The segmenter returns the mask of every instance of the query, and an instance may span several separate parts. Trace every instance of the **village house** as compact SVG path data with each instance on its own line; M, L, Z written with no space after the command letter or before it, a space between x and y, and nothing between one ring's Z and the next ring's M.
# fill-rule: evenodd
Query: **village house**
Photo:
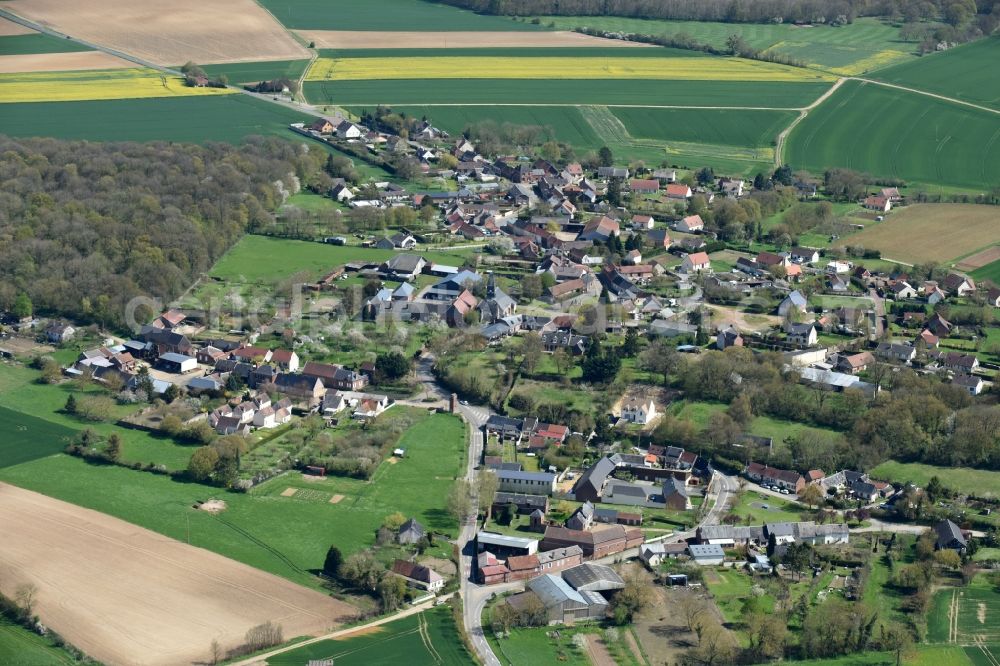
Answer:
M393 563L391 572L405 580L409 586L426 590L429 592L438 592L444 587L445 579L431 568L401 559L396 559Z
M984 382L980 377L962 373L957 373L952 380L952 385L957 386L969 392L970 395L975 396L980 394L984 387Z
M966 276L954 273L949 273L941 283L941 287L949 293L959 297L965 296L975 291L976 287L975 282L970 278Z
M684 200L689 199L694 195L691 189L688 185L681 183L672 183L667 185L666 186L664 191L667 199L678 200Z
M787 342L800 347L810 347L815 346L818 342L818 334L815 325L811 323L800 323L786 322L784 326Z
M782 301L779 305L777 312L779 316L786 317L791 311L797 311L804 314L807 310L808 304L807 300L800 291L795 290L789 293Z
M648 231L654 229L654 217L647 215L635 214L631 220L633 230L642 231Z
M799 264L811 265L818 262L820 258L819 251L813 248L793 247L789 253L792 261Z
M637 425L646 425L656 418L658 414L654 401L648 398L646 399L629 399L622 405L621 412L621 419Z
M890 361L905 363L912 361L916 356L916 350L914 346L908 343L886 342L881 342L875 350L875 356Z
M874 362L874 358L871 353L867 351L853 354L841 354L837 363L837 369L843 372L855 375L865 371L870 364Z
M688 233L700 232L704 230L704 223L700 215L695 215L687 216L675 223L674 228L678 231Z
M805 479L797 472L772 467L751 461L745 470L745 475L749 480L757 482L763 485L770 485L785 489L795 493L799 492L805 485Z
M545 472L528 472L509 470L498 470L497 475L499 484L497 489L503 492L550 495L555 491L556 481L556 475Z
M718 331L716 339L716 349L723 350L730 347L740 347L744 346L744 340L738 329L731 325Z
M689 273L693 273L707 271L711 270L711 262L706 252L696 252L686 255L683 259L680 268L682 272Z
M892 208L892 202L886 197L878 195L866 197L862 204L864 208L882 213L888 213Z
M656 194L659 190L660 182L656 179L633 179L629 181L629 190L634 194L645 194L649 195Z

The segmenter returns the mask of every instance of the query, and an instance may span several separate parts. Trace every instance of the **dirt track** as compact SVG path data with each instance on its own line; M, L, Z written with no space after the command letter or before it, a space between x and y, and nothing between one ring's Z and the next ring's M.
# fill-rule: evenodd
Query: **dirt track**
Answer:
M0 17L0 36L10 36L30 34L34 34L35 31L16 23Z
M620 40L606 39L568 31L536 32L511 31L507 32L403 32L353 31L298 30L297 33L307 41L315 42L317 48L364 49L369 48L463 48L512 47L601 47L645 47L648 45Z
M225 649L240 644L248 628L268 620L281 624L286 638L325 633L354 614L355 609L319 593L213 553L187 545L117 519L0 482L0 591L11 597L20 583L32 583L38 587L36 610L42 620L82 650L108 664L179 665L208 660L211 641L216 638Z
M0 56L0 73L16 73L33 72L94 70L135 67L135 64L99 51L84 51L78 52L39 54L6 55Z
M4 9L70 36L119 50L165 66L178 66L190 60L201 64L258 60L308 59L310 53L295 41L290 34L253 0L170 0L160 3L136 2L129 0L13 0L2 5Z

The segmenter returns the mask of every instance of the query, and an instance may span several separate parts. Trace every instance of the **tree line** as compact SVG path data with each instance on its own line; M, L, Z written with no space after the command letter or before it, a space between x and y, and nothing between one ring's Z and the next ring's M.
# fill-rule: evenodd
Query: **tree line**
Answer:
M567 16L617 16L646 19L713 21L739 23L788 22L830 23L852 21L859 16L921 15L950 3L918 0L753 0L584 0L437 0L444 3L481 13L514 16L550 15Z
M234 244L245 231L271 224L274 211L288 195L319 173L327 154L274 138L252 137L240 146L217 143L202 145L164 143L95 143L49 139L11 139L0 135L0 308L66 316L78 321L117 327L125 323L126 304L138 296L172 300ZM140 322L154 315L151 311L137 312Z

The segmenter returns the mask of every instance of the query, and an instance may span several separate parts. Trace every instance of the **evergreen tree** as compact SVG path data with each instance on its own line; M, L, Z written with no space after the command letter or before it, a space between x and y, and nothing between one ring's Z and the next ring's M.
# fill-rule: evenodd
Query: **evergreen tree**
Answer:
M64 411L69 414L76 414L77 410L77 403L74 395L70 394L68 397L64 407Z
M340 550L335 546L331 545L329 548L324 561L323 569L323 573L331 577L336 578L340 567L343 561L343 556Z

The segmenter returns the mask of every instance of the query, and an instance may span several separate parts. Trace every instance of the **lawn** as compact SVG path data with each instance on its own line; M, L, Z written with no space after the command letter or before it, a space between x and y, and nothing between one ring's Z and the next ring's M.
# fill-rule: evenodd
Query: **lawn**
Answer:
M1000 212L994 206L979 206L971 204L920 204L899 209L893 212L882 222L870 225L862 231L849 237L849 245L881 250L882 254L893 259L910 263L930 262L947 263L996 242ZM940 239L946 236L949 242L941 244Z
M279 135L290 139L294 136L287 128L290 123L308 120L310 116L242 95L226 95L217 97L184 97L149 99L65 102L15 103L0 104L0 127L10 136L49 136L62 139L83 139L95 141L144 141L157 140L195 142L217 141L239 143L250 135Z
M464 467L466 432L460 420L448 414L428 416L405 433L399 444L408 450L406 459L396 464L383 463L370 483L352 479L331 478L310 483L294 472L279 476L247 493L233 493L199 484L178 482L165 477L118 467L96 466L62 454L0 469L1 480L117 517L176 539L183 540L305 585L316 586L319 582L308 571L320 568L329 545L336 544L347 554L372 544L378 526L386 516L397 511L418 518L427 528L454 534L457 522L445 512L445 499L454 479ZM229 508L217 516L193 509L194 503L215 497L225 500ZM289 487L306 490L305 499L281 496ZM344 496L337 504L329 501L335 494ZM442 543L442 552L451 547Z
M594 104L627 105L712 106L726 107L759 106L764 99L773 108L797 108L808 105L829 88L829 84L824 82L753 81L749 82L699 80L651 82L624 76L618 79L509 79L469 78L456 85L454 80L413 78L385 80L307 81L304 86L305 95L312 103L375 107L380 104L392 106L432 104L474 104L579 105Z
M931 92L1000 110L1000 77L996 77L996 64L1000 59L1000 36L995 36L922 57L916 60L880 71L875 78L889 82Z
M675 417L685 419L692 421L700 428L706 427L714 414L726 411L727 405L720 403L710 403L685 400L674 403L670 408L671 412Z
M511 394L519 393L527 395L534 399L537 405L552 403L563 405L570 410L575 410L585 413L595 413L595 401L594 389L573 385L564 386L553 382L543 382L525 379L519 379Z
M228 281L278 282L298 273L306 272L314 279L347 262L358 261L382 262L393 256L394 251L346 246L336 246L322 243L272 238L263 236L246 235L214 265L210 273L211 277ZM461 266L466 258L460 254L430 253L415 251L429 261Z
M540 26L515 22L502 17L486 16L436 3L425 2L421 0L382 0L370 3L362 3L355 0L262 0L261 4L287 27L295 29L376 31L513 31L540 30Z
M996 186L995 174L1000 172L1000 132L996 114L965 107L917 94L858 81L847 81L844 85L805 118L791 133L784 158L787 163L819 173L831 167L843 167L870 173L875 176L900 178L912 186L916 184L985 190Z
M789 437L799 437L811 442L818 435L828 436L838 434L833 429L808 426L797 422L780 419L764 415L754 417L748 430L749 434L773 438L773 446L776 450L784 448L784 440Z
M44 666L69 665L78 663L71 655L60 648L55 646L49 638L40 636L25 629L0 616L0 663L15 666Z
M869 471L873 477L899 483L912 482L924 488L932 476L938 476L944 485L952 490L970 493L980 497L997 497L1000 493L1000 472L967 468L940 467L918 463L904 463L888 460Z
M711 592L715 602L722 614L725 621L729 623L739 623L743 620L742 613L742 607L744 600L750 596L752 581L751 577L742 571L734 569L712 569L705 577L705 584Z
M287 61L271 61L217 64L201 66L207 75L211 77L223 74L227 76L230 84L238 85L276 79L289 79L294 81L299 79L309 63L309 60L291 60Z
M573 642L573 637L577 634L600 634L600 629L596 627L559 628L558 638L547 636L551 630L547 627L528 628L512 629L508 638L499 638L491 631L487 629L486 634L493 651L500 659L502 664L512 664L516 666L523 664L567 664L567 666L589 666L591 662L586 651L579 648Z
M584 26L611 31L658 35L686 33L697 41L722 49L726 48L726 41L733 33L741 36L753 47L789 56L806 63L811 67L829 70L839 74L854 75L896 63L915 59L914 44L900 41L898 28L880 20L867 18L857 19L849 25L837 27L784 24L755 24L635 19L605 16L568 16L564 17L541 17L544 24L554 23L557 29L571 29Z
M90 51L89 47L77 43L69 39L62 39L42 33L20 35L0 36L0 56L7 55L20 55L54 53Z
M329 660L339 666L367 666L371 664L403 663L414 666L432 665L453 666L471 665L475 663L465 648L459 636L449 607L437 607L430 610L382 625L378 627L338 639L318 642L267 659L267 663L272 666L300 666L308 662Z
M780 499L751 490L747 490L740 495L737 504L732 508L732 512L744 518L750 517L750 524L763 524L779 522L797 522L802 520L802 514L806 508L790 500Z

